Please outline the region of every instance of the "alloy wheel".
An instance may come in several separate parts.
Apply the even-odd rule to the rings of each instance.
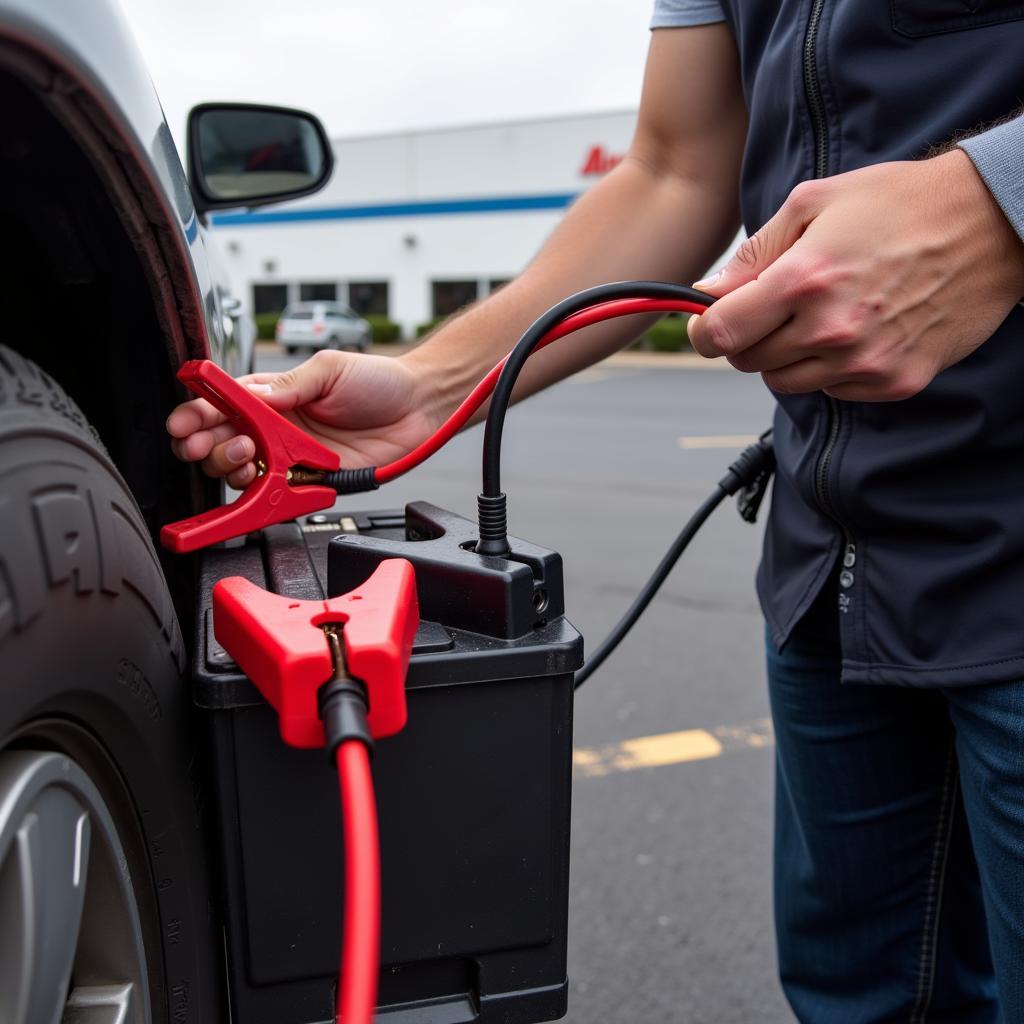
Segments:
[[[140,919],[126,857],[111,816],[98,789],[74,760],[60,753],[10,749],[0,755],[0,1024],[150,1024],[151,1014],[145,955]]]

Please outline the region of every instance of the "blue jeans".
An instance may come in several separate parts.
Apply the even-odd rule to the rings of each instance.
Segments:
[[[780,974],[784,991],[798,1019],[806,1024],[1024,1023],[1024,682],[947,690],[841,685],[834,590],[828,587],[781,652],[768,642],[768,676],[776,739],[775,911]]]

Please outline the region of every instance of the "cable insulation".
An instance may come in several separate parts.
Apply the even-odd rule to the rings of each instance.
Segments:
[[[624,638],[657,593],[680,557],[708,517],[730,493],[719,483],[714,491],[699,507],[690,518],[629,608],[595,652],[576,673],[574,679],[574,689],[578,689],[607,658]]]
[[[339,746],[336,755],[342,810],[345,867],[344,890],[345,913],[337,997],[337,1024],[371,1024],[377,999],[380,950],[380,859],[376,804],[368,751],[360,740],[347,740]]]
[[[578,689],[615,649],[645,610],[695,535],[709,516],[725,498],[740,493],[740,514],[751,523],[755,521],[757,511],[775,468],[773,431],[769,428],[753,443],[745,447],[731,464],[713,491],[695,511],[676,538],[630,607],[590,658],[574,676],[574,689]]]

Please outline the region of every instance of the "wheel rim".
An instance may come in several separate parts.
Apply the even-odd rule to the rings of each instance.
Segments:
[[[0,1009],[1,1024],[75,1023],[90,1024],[147,1024],[151,1019],[145,955],[138,910],[124,852],[110,814],[98,790],[79,766],[64,754],[23,750],[0,752],[0,993],[5,994]]]

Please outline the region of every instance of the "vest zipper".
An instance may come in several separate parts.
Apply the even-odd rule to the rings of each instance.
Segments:
[[[814,178],[826,177],[828,169],[828,132],[817,62],[817,43],[825,0],[813,0],[803,44],[803,76],[811,124],[814,150]],[[856,562],[857,552],[853,536],[839,519],[827,491],[827,476],[834,449],[839,437],[842,421],[841,404],[829,395],[829,430],[816,470],[815,488],[820,507],[842,530],[844,543],[842,563],[839,579],[840,586],[839,607],[843,613],[849,611],[850,600],[845,591],[852,587],[855,578],[852,570]]]
[[[825,0],[812,0],[802,53],[804,83],[811,123],[814,148],[814,178],[820,178],[826,175],[828,167],[828,138],[823,99],[817,65],[817,44],[822,14]],[[839,435],[841,424],[841,410],[838,401],[828,396],[829,426],[828,435],[817,465],[815,486],[820,508],[837,522],[835,512],[827,493],[827,474],[833,451]]]
[[[817,66],[817,43],[820,24],[825,0],[813,0],[803,46],[803,75],[809,111],[811,119],[814,148],[814,178],[820,178],[826,176],[828,164],[828,136],[823,99]]]
[[[836,512],[828,494],[827,485],[828,472],[835,447],[838,440],[841,425],[839,404],[837,400],[830,396],[826,396],[828,401],[829,427],[825,443],[818,461],[815,476],[815,492],[821,509],[831,518],[838,523]]]

